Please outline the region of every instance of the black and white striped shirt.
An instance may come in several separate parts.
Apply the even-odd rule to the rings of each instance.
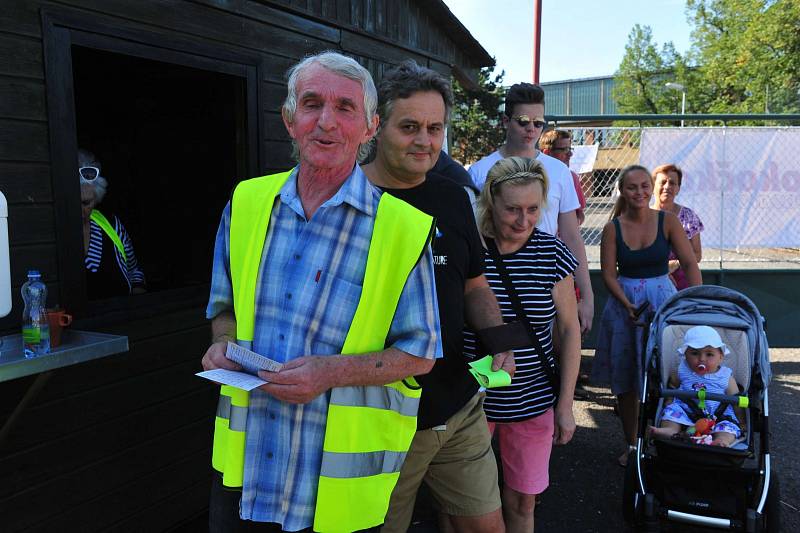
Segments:
[[[502,256],[503,263],[526,312],[528,320],[534,327],[549,364],[554,364],[551,328],[556,312],[552,296],[553,286],[559,281],[572,274],[578,265],[577,261],[565,244],[555,237],[536,229],[527,243],[518,251]],[[546,370],[540,364],[541,358],[536,355],[535,347],[515,350],[516,372],[509,386],[488,390],[484,405],[487,418],[493,422],[511,422],[522,421],[540,415],[553,405],[555,398]],[[485,251],[485,275],[496,296],[506,323],[517,321],[517,317],[491,256]],[[487,355],[478,352],[476,334],[467,328],[464,335],[464,349],[466,357],[470,359]]]
[[[88,249],[85,258],[85,268],[93,273],[97,273],[101,266],[103,255],[103,248],[104,244],[111,247],[118,269],[128,284],[129,292],[133,287],[145,285],[145,277],[139,267],[130,236],[117,216],[112,216],[113,226],[123,245],[127,261],[114,244],[112,240],[106,236],[102,228],[92,220],[89,221],[90,228]],[[107,264],[104,268],[111,268]]]

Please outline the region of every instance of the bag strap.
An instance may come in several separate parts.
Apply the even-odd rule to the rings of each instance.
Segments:
[[[499,276],[502,282],[510,300],[514,311],[517,316],[517,320],[526,325],[528,329],[529,335],[534,348],[535,353],[540,364],[545,371],[549,379],[554,396],[557,398],[559,393],[560,385],[555,369],[546,359],[544,350],[533,326],[528,319],[519,296],[514,288],[511,278],[505,268],[504,263],[494,240],[487,237],[485,240],[488,251],[495,265]]]

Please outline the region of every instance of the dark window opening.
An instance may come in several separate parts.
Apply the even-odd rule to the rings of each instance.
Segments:
[[[246,79],[236,76],[73,45],[72,56],[78,146],[92,152],[102,165],[101,173],[108,181],[107,193],[97,209],[109,218],[114,214],[121,220],[131,238],[139,265],[145,277],[148,293],[209,283],[214,241],[220,215],[235,182],[247,173]],[[90,274],[87,278],[88,299],[102,299],[121,295],[114,287],[92,286],[93,278]],[[76,159],[75,180],[79,181]]]

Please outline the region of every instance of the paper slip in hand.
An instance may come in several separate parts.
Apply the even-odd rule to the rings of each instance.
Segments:
[[[233,371],[225,369],[215,369],[196,373],[196,375],[212,381],[235,387],[243,390],[250,391],[269,382],[249,374],[242,372]]]
[[[250,374],[257,375],[259,370],[265,370],[273,372],[279,372],[283,365],[276,361],[272,360],[257,353],[242,347],[232,342],[228,342],[225,355],[229,359],[239,364]]]
[[[469,363],[471,373],[482,387],[486,388],[490,388],[506,386],[511,383],[511,376],[506,371],[501,369],[496,371],[492,370],[493,357],[489,355]]]

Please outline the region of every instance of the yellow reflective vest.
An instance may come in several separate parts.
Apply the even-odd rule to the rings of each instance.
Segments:
[[[323,532],[352,532],[382,524],[406,453],[416,430],[416,417],[421,390],[412,377],[382,386],[337,387],[331,390],[313,530]],[[432,218],[399,199],[384,193],[379,202],[368,254],[362,292],[341,353],[355,355],[383,350],[399,299],[408,277],[426,248],[434,226]],[[274,199],[290,175],[288,172],[246,180],[237,186],[231,202],[230,245],[230,269],[233,291],[238,343],[251,348],[254,335],[256,284]],[[243,481],[245,437],[249,393],[223,384],[216,416],[212,460],[213,467],[223,474],[223,485],[241,488]]]

